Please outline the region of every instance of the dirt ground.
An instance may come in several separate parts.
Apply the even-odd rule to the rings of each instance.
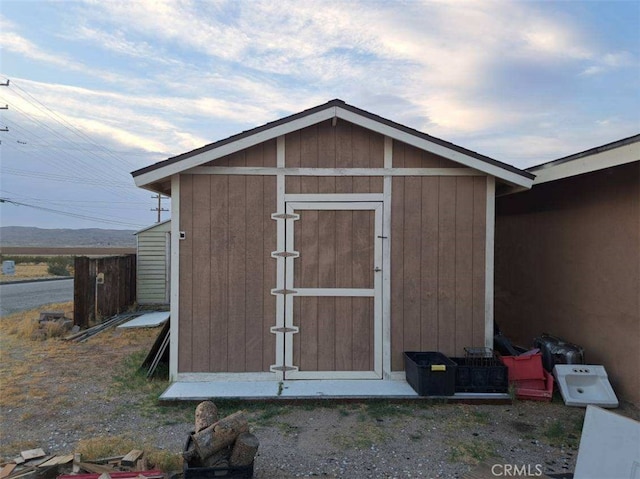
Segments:
[[[552,403],[515,401],[510,405],[470,405],[417,400],[399,402],[381,401],[338,402],[313,400],[293,403],[249,401],[216,401],[223,416],[244,408],[247,412],[253,432],[260,439],[260,450],[255,462],[255,478],[320,477],[367,478],[372,477],[421,477],[460,478],[477,465],[507,464],[539,466],[547,473],[572,472],[575,466],[584,410],[565,406],[557,394]],[[195,403],[159,404],[156,397],[169,385],[165,380],[148,381],[136,371],[159,333],[159,329],[109,330],[80,343],[52,339],[37,341],[29,340],[27,325],[38,312],[0,318],[0,456],[7,461],[26,449],[41,447],[50,454],[70,453],[95,438],[106,443],[126,439],[144,448],[164,451],[178,461],[193,423]],[[640,412],[628,404],[615,411],[638,420]],[[56,305],[56,309],[70,308],[68,304]]]

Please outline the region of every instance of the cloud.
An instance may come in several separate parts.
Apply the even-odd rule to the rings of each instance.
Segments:
[[[592,60],[595,64],[591,65],[582,71],[579,75],[586,76],[591,76],[634,65],[634,63],[637,67],[637,62],[632,54],[626,51],[621,51],[614,53],[607,53],[599,57],[597,57]]]
[[[600,53],[596,42],[572,18],[530,3],[484,1],[383,2],[213,1],[166,0],[108,1],[91,0],[72,7],[68,18],[80,25],[64,36],[65,42],[88,43],[113,54],[144,61],[144,73],[128,77],[127,65],[114,62],[107,76],[89,65],[75,65],[112,84],[76,90],[52,85],[46,99],[69,96],[64,108],[72,118],[101,122],[102,129],[90,122],[85,126],[127,146],[137,145],[146,151],[178,153],[337,97],[443,138],[468,138],[515,127],[527,128],[541,112],[552,115],[558,111],[556,80],[567,81],[557,71],[583,72],[584,77],[629,64],[634,59],[626,52]],[[509,84],[509,75],[526,77],[526,96]],[[54,55],[46,61],[64,65],[64,56]],[[31,43],[30,55],[37,56],[38,48]],[[394,101],[378,103],[381,95]]]

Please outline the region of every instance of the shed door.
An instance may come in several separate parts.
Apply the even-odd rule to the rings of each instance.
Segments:
[[[287,213],[299,215],[299,219],[289,222],[286,233],[287,251],[296,251],[297,255],[286,259],[286,287],[294,292],[286,298],[285,320],[295,333],[287,334],[284,342],[286,371],[284,379],[362,379],[382,378],[382,203],[378,202],[287,202]]]

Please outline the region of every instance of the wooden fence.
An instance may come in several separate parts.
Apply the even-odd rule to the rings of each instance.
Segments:
[[[128,309],[136,301],[136,254],[98,258],[80,257],[75,257],[74,296],[74,322],[82,328],[85,328],[100,322],[105,319]]]

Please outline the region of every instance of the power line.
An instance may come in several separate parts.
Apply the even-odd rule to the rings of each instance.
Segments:
[[[132,223],[96,217],[63,211],[45,207],[20,202],[6,198],[0,198],[0,203],[7,203],[19,206],[23,206],[52,213],[76,218],[89,220],[103,223],[112,224],[125,225],[123,226],[141,227],[141,224],[137,223]]]
[[[72,124],[38,100],[29,93],[14,82],[12,85],[12,89],[15,93],[26,101],[42,111],[48,112],[50,113],[50,117],[59,123],[65,128],[86,141],[103,151],[116,160],[130,167],[136,167],[133,164],[117,156],[104,146],[97,143],[91,138]],[[14,89],[22,91],[26,95],[37,103],[37,105],[30,101]],[[38,108],[39,104],[42,108]]]

